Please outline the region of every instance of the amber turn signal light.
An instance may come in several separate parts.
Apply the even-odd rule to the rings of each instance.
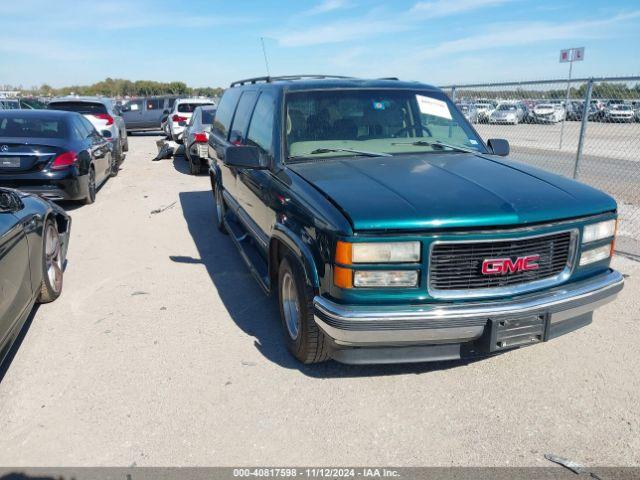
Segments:
[[[350,269],[337,266],[334,266],[334,285],[341,288],[353,288],[353,271]]]

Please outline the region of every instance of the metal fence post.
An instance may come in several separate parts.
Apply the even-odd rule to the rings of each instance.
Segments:
[[[456,88],[457,87],[453,86],[451,88],[451,101],[455,103],[456,95]]]
[[[582,158],[584,139],[585,134],[588,121],[588,116],[590,105],[592,93],[593,85],[593,78],[590,78],[588,82],[587,87],[583,109],[578,144],[575,163],[574,170],[573,178],[576,179],[578,178],[580,162]]]

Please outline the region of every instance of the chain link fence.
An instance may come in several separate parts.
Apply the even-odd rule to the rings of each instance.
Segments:
[[[456,103],[484,139],[505,138],[511,143],[511,158],[584,182],[611,194],[618,201],[620,217],[618,251],[640,256],[640,77],[610,77],[566,80],[554,80],[515,82],[496,84],[452,85],[441,87]]]

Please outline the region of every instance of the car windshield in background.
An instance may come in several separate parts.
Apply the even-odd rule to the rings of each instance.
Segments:
[[[180,103],[177,108],[179,113],[194,113],[192,112],[196,109],[194,108],[200,107],[204,105],[210,105],[212,104],[202,103]]]
[[[510,105],[504,104],[499,106],[498,106],[497,110],[502,111],[512,111],[516,110],[516,106],[514,105]]]
[[[452,102],[442,92],[395,90],[329,90],[319,91],[290,92],[286,96],[286,134],[288,157],[355,155],[359,152],[327,151],[336,149],[385,154],[443,151],[454,151],[436,144],[439,142],[485,152],[482,142]]]
[[[19,101],[15,100],[0,100],[0,105],[3,109],[8,110],[16,109],[20,109],[20,106]]]
[[[202,113],[202,123],[206,125],[208,125],[213,124],[213,122],[215,115],[216,110],[203,110]]]
[[[36,138],[55,138],[62,139],[67,137],[67,131],[65,122],[61,120],[45,118],[14,118],[0,117],[0,137],[27,138],[31,137]]]
[[[81,114],[101,114],[108,113],[105,105],[98,102],[75,102],[72,101],[68,102],[51,102],[47,108],[51,110],[60,110],[80,113]]]

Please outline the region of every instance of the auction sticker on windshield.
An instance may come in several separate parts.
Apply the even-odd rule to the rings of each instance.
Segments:
[[[420,95],[416,95],[417,102],[421,113],[448,119],[451,120],[452,118],[451,114],[446,102],[431,97]]]

